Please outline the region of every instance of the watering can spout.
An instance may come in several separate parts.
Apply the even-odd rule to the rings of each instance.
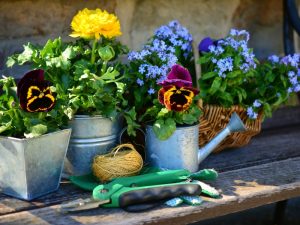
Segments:
[[[234,112],[231,117],[229,122],[225,128],[218,134],[208,143],[203,147],[199,149],[198,154],[198,163],[200,164],[216,147],[229,135],[233,132],[239,132],[244,131],[247,129],[246,128],[239,116]]]

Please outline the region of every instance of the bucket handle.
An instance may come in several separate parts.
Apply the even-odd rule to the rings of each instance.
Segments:
[[[120,132],[118,138],[119,136],[119,141],[118,139],[119,144],[123,144],[122,141],[122,137],[124,134],[126,130],[127,132],[127,127],[124,127]],[[133,143],[131,144],[139,146],[143,149],[144,154],[144,158],[146,162],[146,153],[145,146],[139,144]],[[144,143],[146,143],[146,135],[144,131],[142,131],[144,130],[140,128],[136,128],[136,130],[140,131],[143,135],[144,139]]]

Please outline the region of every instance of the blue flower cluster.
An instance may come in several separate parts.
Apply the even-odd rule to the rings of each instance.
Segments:
[[[138,73],[142,75],[141,77],[137,78],[136,82],[139,86],[143,86],[145,83],[145,81],[155,79],[156,83],[160,82],[165,79],[170,68],[177,63],[178,60],[174,53],[175,53],[174,47],[168,45],[162,40],[155,39],[149,44],[144,46],[142,50],[138,52],[136,51],[131,51],[128,55],[128,60],[137,64],[138,66]],[[148,91],[149,94],[154,94],[152,86]],[[159,62],[152,59],[157,58]]]
[[[171,46],[178,47],[184,52],[183,55],[186,59],[189,56],[192,51],[192,40],[193,42],[192,36],[189,32],[187,28],[183,27],[177,20],[176,20],[169,22],[169,24],[168,25],[164,25],[158,28],[155,32],[154,38],[161,39],[159,40],[163,40],[166,42],[170,42]]]
[[[232,71],[233,69],[233,59],[231,57],[227,57],[222,59],[221,59],[216,62],[218,63],[216,63],[219,70],[218,71],[218,75],[221,77],[225,78],[226,76],[225,72],[228,71]]]
[[[180,25],[178,21],[171,21],[168,25],[164,25],[158,28],[155,32],[155,34],[152,40],[149,44],[145,45],[141,51],[133,51],[129,52],[128,57],[129,62],[135,63],[138,67],[138,73],[141,75],[136,79],[136,83],[140,86],[144,86],[146,82],[150,87],[148,90],[148,94],[154,94],[155,90],[151,81],[156,81],[153,83],[159,83],[166,79],[167,74],[172,66],[176,64],[179,60],[176,54],[176,48],[178,47],[184,52],[183,56],[186,57],[191,54],[192,50],[192,37],[186,28]]]
[[[289,55],[285,56],[280,59],[279,57],[275,55],[271,55],[268,59],[272,64],[282,64],[286,66],[291,66],[292,68],[292,70],[288,71],[287,74],[291,85],[287,90],[288,93],[297,92],[299,92],[300,90],[300,71],[298,68],[300,61],[300,54],[296,54],[292,55]],[[296,70],[297,72],[297,73],[295,72]]]
[[[299,92],[300,90],[300,70],[298,69],[296,74],[294,71],[289,71],[288,74],[289,80],[291,84],[291,87],[288,88],[288,93],[295,92]]]
[[[260,101],[258,100],[256,100],[254,101],[252,106],[247,108],[247,114],[250,119],[257,119],[258,113],[254,112],[259,110],[257,109],[260,108],[262,105]]]
[[[300,58],[300,54],[296,54],[292,55],[288,55],[284,57],[281,58],[280,63],[286,65],[291,65],[293,67],[298,68],[298,66]]]
[[[275,55],[272,55],[268,57],[268,60],[274,64],[277,63],[279,63],[279,57]]]
[[[248,48],[249,34],[246,30],[241,30],[231,29],[229,36],[224,39],[218,40],[215,45],[209,45],[209,52],[213,53],[216,57],[211,60],[217,65],[216,71],[220,77],[226,78],[226,74],[224,72],[228,72],[233,71],[233,59],[226,54],[226,58],[222,58],[217,60],[216,58],[221,55],[222,57],[222,53],[226,53],[226,47],[230,47],[230,51],[233,51],[233,55],[241,55],[242,59],[238,66],[243,72],[247,72],[251,69],[255,69],[256,67],[255,56],[252,52],[252,50]],[[224,66],[224,62],[225,64],[227,66]]]

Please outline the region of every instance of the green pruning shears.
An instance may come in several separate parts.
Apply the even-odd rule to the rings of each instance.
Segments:
[[[61,211],[66,212],[73,212],[97,208],[100,206],[105,207],[116,207],[125,208],[130,206],[148,203],[154,203],[162,200],[166,200],[183,195],[190,196],[200,195],[203,190],[202,189],[203,183],[197,180],[205,178],[216,177],[217,173],[213,170],[203,170],[193,174],[186,170],[170,170],[166,171],[161,171],[137,176],[116,178],[110,183],[98,185],[93,191],[92,198],[84,199],[80,199],[61,205]],[[213,197],[217,197],[220,195],[214,188],[208,192]]]

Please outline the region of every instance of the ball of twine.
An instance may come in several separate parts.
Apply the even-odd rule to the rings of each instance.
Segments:
[[[92,170],[94,175],[103,182],[105,182],[118,177],[131,176],[135,175],[139,173],[143,166],[143,160],[140,154],[136,150],[132,144],[126,143],[128,144],[122,144],[117,146],[111,150],[111,152],[103,155],[99,155],[95,157],[92,165]]]

